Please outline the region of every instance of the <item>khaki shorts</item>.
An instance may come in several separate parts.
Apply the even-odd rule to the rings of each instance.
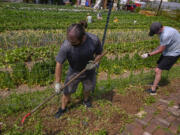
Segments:
[[[63,92],[64,92],[65,95],[71,94],[75,92],[76,92],[76,90],[78,86],[78,85],[81,81],[83,85],[83,90],[86,91],[94,91],[96,84],[96,74],[95,70],[91,71],[87,71],[80,76],[71,83],[66,87],[65,87]],[[80,72],[75,72],[71,70],[69,70],[67,75],[66,77],[65,84],[69,81],[76,75]]]

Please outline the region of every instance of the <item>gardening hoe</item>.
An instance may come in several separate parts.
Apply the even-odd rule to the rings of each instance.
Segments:
[[[102,47],[104,47],[105,40],[106,38],[106,34],[108,26],[111,13],[114,1],[115,0],[112,0],[110,5],[107,18],[105,27],[104,32],[103,38],[102,41]]]
[[[55,92],[54,94],[47,98],[40,104],[36,107],[29,113],[26,114],[21,121],[22,126],[23,125],[26,118],[32,114],[37,110],[43,105],[49,101],[56,95],[57,95]],[[61,91],[70,84],[81,75],[86,71],[86,67],[85,69],[83,69],[80,73],[76,75],[68,82],[60,89]],[[92,62],[95,64],[98,63],[103,56],[107,54],[107,51],[106,51],[100,55],[101,56],[97,58],[96,61]]]

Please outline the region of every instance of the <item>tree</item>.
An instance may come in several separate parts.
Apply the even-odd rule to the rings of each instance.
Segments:
[[[161,0],[159,6],[159,8],[158,8],[156,16],[160,15],[159,14],[160,8],[161,10],[162,1],[163,0]]]

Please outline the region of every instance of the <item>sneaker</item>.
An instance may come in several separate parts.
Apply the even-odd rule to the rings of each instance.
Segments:
[[[91,101],[89,100],[85,101],[83,101],[83,104],[86,105],[84,106],[88,108],[92,107]]]
[[[67,110],[67,109],[62,110],[60,107],[57,113],[56,111],[56,114],[53,116],[56,118],[58,118],[64,114]]]
[[[148,93],[151,95],[157,95],[156,90],[153,91],[151,88],[148,89],[144,91]]]

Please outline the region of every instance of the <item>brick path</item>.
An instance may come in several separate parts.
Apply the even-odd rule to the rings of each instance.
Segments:
[[[125,129],[121,135],[180,135],[180,110],[179,106],[180,100],[180,90],[177,91],[177,92],[170,95],[170,96],[158,99],[157,99],[156,103],[155,103],[150,106],[146,106],[143,110],[147,113],[146,114],[143,118],[137,118],[134,122],[127,125]]]

